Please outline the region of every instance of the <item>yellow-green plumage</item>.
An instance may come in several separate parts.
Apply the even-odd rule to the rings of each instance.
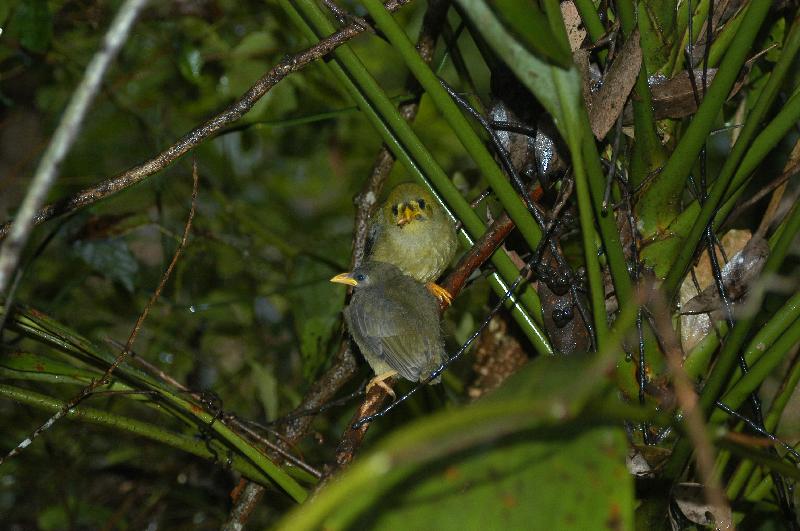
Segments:
[[[413,183],[405,183],[394,188],[381,208],[373,214],[370,223],[369,259],[394,264],[406,274],[423,283],[431,282],[438,278],[447,267],[455,254],[458,244],[454,224],[443,209],[426,189]]]

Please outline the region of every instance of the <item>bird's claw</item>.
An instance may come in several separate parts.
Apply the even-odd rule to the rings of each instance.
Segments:
[[[427,282],[426,287],[430,293],[436,297],[441,303],[445,303],[448,307],[452,302],[452,296],[446,289],[441,286],[437,284],[432,282]]]
[[[365,394],[369,394],[370,390],[376,385],[384,390],[387,394],[391,396],[393,400],[396,400],[396,394],[391,387],[386,384],[385,380],[395,376],[398,373],[395,371],[390,371],[372,378],[367,384]]]

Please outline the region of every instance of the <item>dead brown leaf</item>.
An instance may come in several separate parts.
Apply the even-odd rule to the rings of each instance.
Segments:
[[[702,70],[697,68],[694,72],[694,79],[684,70],[672,78],[668,79],[661,77],[652,77],[649,81],[653,103],[653,107],[656,119],[671,118],[676,119],[691,115],[697,110],[697,99],[702,100],[703,91],[702,86]],[[718,69],[708,69],[706,77],[706,85],[710,86]],[[695,99],[695,89],[698,97]]]
[[[587,102],[589,109],[589,117],[592,130],[598,140],[603,138],[613,126],[623,110],[640,70],[642,61],[642,53],[639,43],[639,34],[637,29],[627,40],[610,67],[604,79],[602,87],[592,95],[591,101]]]
[[[572,53],[580,48],[587,35],[587,32],[583,25],[582,20],[576,7],[572,1],[565,1],[560,4],[562,15],[571,49]]]

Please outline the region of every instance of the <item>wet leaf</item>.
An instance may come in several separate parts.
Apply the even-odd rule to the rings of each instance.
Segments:
[[[437,529],[446,530],[469,529],[632,529],[632,481],[625,467],[625,439],[621,429],[599,428],[576,433],[565,430],[562,436],[546,440],[535,440],[536,434],[525,434],[487,446],[477,447],[440,461],[411,477],[385,496],[393,501],[389,507],[380,506],[367,517],[357,522],[352,528],[389,529]]]
[[[759,276],[769,254],[769,244],[765,239],[758,237],[750,239],[747,245],[733,256],[721,269],[722,282],[731,302],[735,302],[742,298],[748,291],[751,283]],[[723,304],[716,284],[712,283],[701,292],[683,305],[681,310],[684,314],[707,312],[715,312],[723,309]]]
[[[134,292],[135,279],[139,269],[139,264],[127,245],[126,241],[120,238],[104,240],[81,240],[73,243],[73,251],[98,273],[107,278],[118,282],[130,292]]]
[[[732,516],[730,507],[720,507],[711,505],[706,502],[705,493],[703,485],[695,483],[682,483],[677,485],[673,489],[673,493],[676,503],[683,515],[691,522],[705,526],[712,525],[716,522],[723,521],[731,522]]]

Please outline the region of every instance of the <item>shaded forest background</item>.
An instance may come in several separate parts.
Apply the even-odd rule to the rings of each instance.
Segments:
[[[419,69],[397,39],[396,28],[376,17],[377,2],[342,2],[339,20],[322,2],[184,1],[149,3],[109,70],[47,198],[58,202],[147,160],[242,96],[266,71],[343,26],[362,34],[346,44],[378,84],[371,90],[346,55],[327,55],[283,77],[251,109],[142,182],[37,226],[22,253],[16,290],[5,290],[0,368],[0,453],[6,454],[107,369],[121,350],[180,244],[193,203],[193,162],[200,179],[188,240],[124,363],[89,397],[26,448],[0,465],[0,516],[8,529],[216,529],[239,520],[254,528],[515,528],[533,520],[542,528],[702,527],[732,520],[742,527],[780,528],[796,519],[793,484],[800,475],[794,458],[800,420],[793,396],[800,374],[798,360],[797,199],[800,21],[796,2],[697,1],[675,2],[410,2],[392,16],[413,42],[438,10],[429,67],[484,116],[503,99],[507,110],[490,118],[519,124],[514,135],[495,125],[535,206],[529,211],[488,133],[472,120],[467,134],[430,85],[409,83],[409,67]],[[355,220],[394,184],[423,175],[469,231],[488,228],[508,211],[518,227],[504,241],[514,276],[495,262],[453,268],[469,279],[441,321],[449,352],[456,352],[484,322],[519,269],[534,256],[542,264],[517,292],[518,310],[501,309],[463,357],[447,368],[441,386],[426,387],[350,441],[347,434],[358,411],[376,412],[387,397],[362,394],[371,373],[348,343],[341,320],[346,292],[327,280],[352,266]],[[13,219],[68,102],[122,1],[9,0],[0,7],[0,223]],[[718,278],[728,292],[694,312],[713,318],[688,320],[672,302],[689,302],[693,275],[713,295]],[[710,244],[723,267],[756,233],[770,242],[732,274],[714,270],[704,250]],[[411,103],[423,91],[409,137],[380,108],[381,97],[396,106]],[[376,156],[389,136],[408,154],[376,180]],[[487,189],[494,192],[472,209],[478,221],[465,219],[452,197],[474,201]],[[553,139],[550,164],[524,134]],[[338,68],[358,87],[377,119],[344,87]],[[448,184],[433,177],[417,149],[430,154]],[[351,473],[322,489],[338,460]],[[552,316],[567,304],[567,330]],[[656,282],[667,296],[639,293]],[[735,208],[764,189],[754,206]],[[737,367],[741,356],[751,370],[746,378]],[[536,210],[557,229],[535,223]],[[470,16],[486,8],[485,26]],[[521,80],[520,66],[538,74]],[[318,488],[317,503],[301,503]],[[720,417],[719,400],[733,409]],[[763,416],[750,397],[760,396]]]

